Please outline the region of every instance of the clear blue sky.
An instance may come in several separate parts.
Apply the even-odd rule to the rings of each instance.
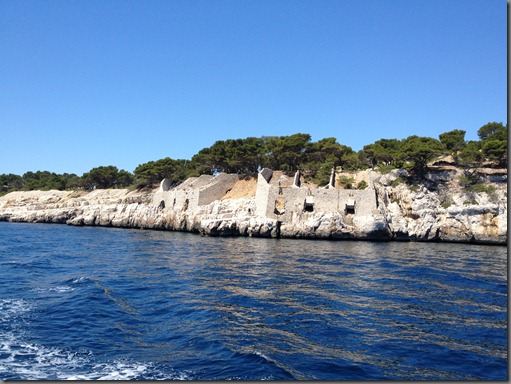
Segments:
[[[36,0],[1,0],[0,5],[0,174],[43,170],[81,174],[97,166],[113,165],[131,172],[140,164],[161,158],[190,159],[194,154],[218,140],[299,133],[311,133],[313,142],[331,136],[356,150],[381,138],[404,138],[413,134],[438,138],[438,134],[458,128],[467,131],[466,139],[477,139],[477,130],[488,121],[507,122],[506,1],[502,0],[147,0]]]

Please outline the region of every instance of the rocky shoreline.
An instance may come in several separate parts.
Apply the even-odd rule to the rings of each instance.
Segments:
[[[0,197],[0,221],[39,223],[58,223],[79,226],[95,226],[186,231],[212,236],[239,236],[324,239],[427,241],[437,241],[507,245],[507,170],[478,170],[479,177],[487,188],[483,191],[468,190],[460,185],[464,170],[451,167],[430,170],[423,181],[417,184],[404,183],[408,176],[406,170],[396,170],[383,175],[374,171],[367,171],[364,176],[376,193],[379,209],[370,215],[356,216],[350,219],[338,212],[304,212],[285,222],[256,215],[254,191],[250,190],[238,195],[229,193],[220,199],[186,212],[164,209],[154,204],[153,198],[157,190],[141,192],[124,189],[95,190],[90,192],[78,191],[42,191],[12,192]]]

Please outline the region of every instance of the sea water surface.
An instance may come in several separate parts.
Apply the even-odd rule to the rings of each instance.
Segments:
[[[275,380],[298,379],[343,380],[507,380],[507,247],[454,244],[355,242],[241,238],[211,238],[185,233],[41,224],[0,223],[0,380],[108,379]]]

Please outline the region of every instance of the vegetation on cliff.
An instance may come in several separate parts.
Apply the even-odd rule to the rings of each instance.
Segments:
[[[438,139],[413,135],[404,139],[381,139],[371,144],[365,145],[362,150],[356,152],[350,147],[339,143],[336,138],[330,137],[312,143],[310,134],[299,133],[287,136],[265,136],[258,138],[233,139],[217,141],[210,147],[202,149],[189,160],[166,158],[141,164],[131,173],[111,165],[96,167],[80,176],[73,174],[57,174],[47,171],[27,172],[21,176],[13,174],[0,174],[0,193],[5,193],[15,190],[65,190],[82,188],[88,190],[96,188],[123,188],[132,186],[138,188],[157,185],[164,177],[178,183],[192,176],[222,172],[248,174],[256,173],[262,166],[278,170],[288,171],[303,170],[308,179],[319,184],[327,184],[332,167],[339,166],[346,170],[357,170],[377,167],[381,169],[407,168],[416,175],[422,174],[427,168],[427,164],[439,156],[451,155],[455,165],[463,167],[478,167],[484,163],[496,167],[507,167],[507,125],[495,122],[491,122],[478,129],[479,140],[466,142],[465,131],[458,129],[440,134]]]

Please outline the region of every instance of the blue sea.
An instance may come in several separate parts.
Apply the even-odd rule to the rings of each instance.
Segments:
[[[187,233],[42,224],[0,223],[0,380],[45,380],[71,379],[142,380],[262,380],[507,380],[507,291],[507,249],[503,246],[389,242],[328,241],[246,238],[211,238]]]

